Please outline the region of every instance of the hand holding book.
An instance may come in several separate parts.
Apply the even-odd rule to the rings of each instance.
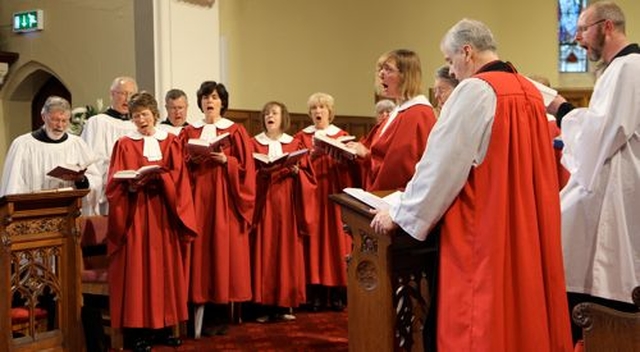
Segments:
[[[357,154],[355,149],[350,148],[343,143],[352,139],[344,137],[353,137],[351,136],[343,136],[336,139],[330,137],[319,135],[315,135],[313,139],[315,149],[327,154],[336,159],[343,160],[341,159],[351,160],[355,159]]]
[[[88,167],[92,164],[98,160],[94,159],[86,163],[82,164],[62,164],[57,166],[48,172],[47,175],[53,177],[63,180],[68,181],[76,181],[81,180],[85,177],[85,173]]]

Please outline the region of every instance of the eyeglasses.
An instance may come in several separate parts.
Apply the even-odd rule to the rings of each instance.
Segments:
[[[129,92],[116,90],[112,90],[112,94],[113,93],[117,95],[122,97],[126,97],[128,98],[135,94],[134,92]]]
[[[578,26],[577,29],[576,33],[582,33],[586,31],[589,28],[593,26],[597,25],[606,21],[608,19],[601,19],[590,24],[582,26]]]
[[[395,73],[399,72],[399,69],[387,64],[384,64],[378,67],[378,71],[382,71],[386,74]]]

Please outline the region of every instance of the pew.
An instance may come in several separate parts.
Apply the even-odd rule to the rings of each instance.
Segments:
[[[595,303],[585,302],[575,306],[572,312],[572,318],[575,323],[582,328],[583,334],[584,352],[613,352],[618,351],[623,352],[640,351],[640,312],[633,313],[621,312]],[[632,291],[632,299],[635,305],[640,308],[640,285]]]

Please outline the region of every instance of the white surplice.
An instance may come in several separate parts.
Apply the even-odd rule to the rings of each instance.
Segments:
[[[416,171],[401,198],[401,202],[391,207],[390,214],[394,222],[413,237],[419,240],[425,240],[429,231],[444,214],[459,193],[467,180],[471,168],[480,164],[484,159],[489,144],[494,118],[497,98],[491,86],[483,80],[476,78],[470,78],[462,81],[454,90],[445,104],[429,138],[425,152],[416,166]]]
[[[562,227],[562,238],[567,287],[570,292],[584,293],[613,300],[631,302],[631,290],[640,284],[640,82],[640,54],[631,54],[614,59],[596,83],[588,108],[575,109],[565,116],[562,123],[562,138],[565,144],[562,162],[571,174],[568,183],[561,192]]]
[[[59,143],[47,143],[37,140],[30,132],[16,138],[12,143],[5,159],[0,195],[26,193],[37,191],[75,186],[72,181],[66,181],[46,175],[51,170],[60,165],[85,165],[97,157],[80,137],[69,134],[67,140]],[[89,181],[90,187],[90,193],[83,200],[82,215],[98,215],[98,200],[103,188],[102,177],[95,163],[89,165],[85,174]]]
[[[106,114],[98,114],[88,119],[83,129],[81,137],[89,146],[100,160],[96,164],[98,170],[102,176],[102,183],[106,184],[109,165],[113,147],[118,139],[126,135],[130,132],[137,129],[131,120],[121,120],[110,116]],[[102,190],[99,200],[101,207],[101,214],[106,215],[108,211],[107,200],[104,194],[104,190]]]

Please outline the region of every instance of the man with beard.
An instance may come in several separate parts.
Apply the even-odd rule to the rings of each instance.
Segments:
[[[460,81],[445,104],[428,140],[426,149],[399,203],[377,214],[370,224],[377,233],[385,233],[399,226],[415,239],[424,240],[437,223],[441,223],[436,309],[437,323],[437,351],[571,351],[571,345],[560,239],[560,211],[555,163],[542,97],[535,87],[509,63],[500,60],[497,54],[497,45],[489,28],[479,21],[464,19],[450,29],[442,40],[441,48],[452,75]]]
[[[41,112],[44,125],[37,130],[19,136],[12,143],[6,158],[0,191],[0,196],[4,195],[39,191],[48,189],[68,187],[72,186],[78,189],[90,189],[90,193],[83,200],[83,215],[94,215],[97,211],[97,198],[102,188],[102,178],[94,164],[95,156],[91,150],[83,140],[77,136],[67,133],[70,120],[70,104],[66,99],[51,95],[45,102]],[[66,175],[61,179],[46,174],[50,171],[60,165],[87,166],[85,173],[74,175]]]
[[[570,308],[583,301],[596,302],[622,311],[637,311],[631,300],[631,291],[640,284],[640,218],[636,214],[640,203],[640,149],[640,80],[640,47],[629,43],[625,34],[625,17],[619,6],[611,2],[596,2],[587,7],[580,15],[575,40],[588,51],[589,60],[602,62],[604,68],[595,85],[589,107],[576,109],[561,96],[556,97],[547,110],[557,117],[564,143],[563,163],[571,174],[567,186],[561,191],[562,237],[567,286]],[[574,341],[581,335],[580,329],[573,325]]]

